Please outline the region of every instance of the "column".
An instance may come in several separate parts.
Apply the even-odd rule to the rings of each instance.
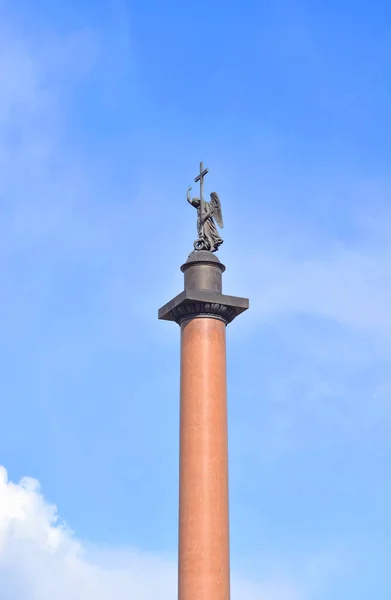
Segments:
[[[178,600],[230,600],[229,549],[227,413],[226,396],[226,325],[221,319],[200,317],[186,320],[181,323],[181,377],[180,412],[180,489],[179,512],[179,551]]]
[[[222,277],[225,267],[213,253],[206,251],[198,251],[191,254],[181,269],[184,274],[184,290],[158,310],[158,319],[175,322],[181,327],[180,447],[179,538],[178,565],[178,600],[230,600],[230,592],[227,424],[226,385],[226,326],[249,307],[249,299],[222,294]]]

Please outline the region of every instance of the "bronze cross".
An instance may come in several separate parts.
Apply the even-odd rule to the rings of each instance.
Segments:
[[[200,182],[200,198],[201,204],[202,206],[203,198],[203,188],[204,178],[207,173],[208,173],[208,168],[204,169],[204,166],[202,161],[200,164],[200,172],[195,179],[196,184],[199,180]]]
[[[208,173],[208,168],[204,169],[204,165],[203,162],[200,162],[200,172],[195,179],[196,184],[199,180],[200,182],[200,217],[201,231],[203,232],[204,227],[203,226],[202,220],[203,212],[203,201],[204,203],[203,194],[203,190],[204,178],[207,173]]]

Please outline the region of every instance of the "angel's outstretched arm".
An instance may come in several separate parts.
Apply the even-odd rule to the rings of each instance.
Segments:
[[[198,204],[197,199],[193,198],[192,200],[190,193],[190,192],[192,188],[190,185],[187,191],[187,201],[193,206],[197,208]]]

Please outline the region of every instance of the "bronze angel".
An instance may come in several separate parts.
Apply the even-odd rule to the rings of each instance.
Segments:
[[[220,228],[224,227],[223,219],[219,195],[215,191],[210,194],[211,202],[200,201],[200,198],[191,198],[190,192],[192,188],[190,185],[187,192],[187,199],[189,203],[197,209],[197,220],[198,238],[194,243],[194,247],[195,251],[206,250],[214,253],[224,241],[219,235],[214,220]]]

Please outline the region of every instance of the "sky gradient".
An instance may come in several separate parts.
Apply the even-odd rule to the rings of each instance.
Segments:
[[[0,266],[1,288],[0,339],[1,374],[0,499],[0,600],[107,600],[111,599],[162,600],[175,598],[178,493],[179,328],[157,320],[157,309],[183,288],[181,267],[196,236],[195,211],[186,203],[186,191],[202,160],[209,169],[205,192],[219,191],[225,222],[220,258],[226,265],[224,292],[250,298],[250,310],[228,328],[231,541],[233,597],[242,600],[390,600],[391,587],[387,568],[391,535],[389,466],[391,457],[391,240],[390,201],[391,7],[385,2],[315,1],[213,2],[70,0],[66,3],[22,0],[15,5],[0,0]]]

